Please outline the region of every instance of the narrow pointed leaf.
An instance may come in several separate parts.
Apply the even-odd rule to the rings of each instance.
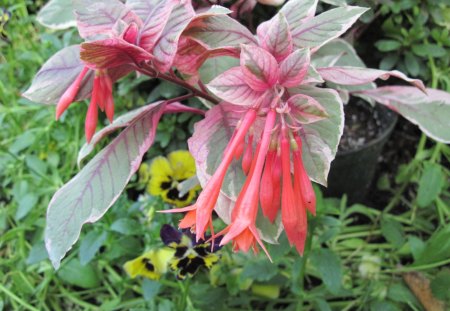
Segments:
[[[232,103],[236,105],[252,105],[262,96],[263,92],[258,92],[253,89],[245,82],[244,75],[240,67],[235,67],[226,71],[210,82],[207,87],[213,94],[226,101]]]
[[[279,12],[284,15],[291,31],[295,30],[303,24],[307,20],[314,17],[318,1],[319,0],[291,0],[286,2]],[[267,33],[270,24],[276,17],[275,15],[271,20],[260,24],[257,29],[257,34],[263,34]]]
[[[132,10],[118,0],[98,0],[94,1],[86,0],[74,0],[73,3],[77,20],[78,29],[81,37],[87,40],[103,39],[109,37],[114,26],[119,20],[122,20],[128,24],[134,22],[141,25],[141,21],[138,16],[131,11]]]
[[[318,68],[317,70],[324,80],[343,85],[363,85],[372,82],[377,79],[387,80],[390,76],[402,79],[412,84],[421,90],[425,91],[425,86],[421,80],[408,78],[407,76],[397,70],[389,71],[374,69],[356,67],[344,66],[336,67]]]
[[[335,157],[340,139],[343,131],[344,121],[343,104],[339,95],[335,90],[322,88],[318,88],[310,86],[303,86],[300,88],[289,89],[291,94],[302,94],[314,98],[325,110],[328,116],[327,118],[311,124],[305,124],[302,131],[300,133],[303,144],[302,153],[304,164],[309,177],[314,181],[325,186],[327,185],[327,178],[331,163]]]
[[[80,58],[90,67],[97,69],[114,68],[122,65],[129,64],[138,65],[151,59],[152,55],[136,45],[131,44],[122,39],[116,38],[107,39],[84,43],[81,46]]]
[[[325,82],[317,71],[314,67],[315,66],[310,65],[308,69],[307,73],[302,82],[304,84],[317,84]]]
[[[227,48],[231,48],[238,49],[241,44],[248,44],[257,45],[257,42],[252,33],[244,26],[227,15],[216,15],[214,16],[208,16],[194,20],[183,34],[192,38],[197,41],[208,49]]]
[[[147,15],[145,19],[144,18],[144,23],[139,35],[139,41],[138,39],[139,46],[148,51],[151,51],[160,37],[168,21],[173,9],[177,3],[172,0],[167,1],[159,1]]]
[[[23,96],[37,103],[50,104],[56,104],[62,95],[78,76],[85,65],[79,58],[80,49],[79,45],[74,45],[65,48],[53,55],[41,68],[33,80],[31,85]],[[92,90],[93,71],[87,73],[77,94],[75,101],[81,100],[89,97]]]
[[[58,268],[62,259],[79,237],[82,226],[86,223],[93,223],[103,216],[109,208],[118,198],[131,177],[138,169],[144,154],[152,144],[155,136],[157,124],[164,110],[164,103],[162,103],[136,120],[131,124],[105,148],[100,152],[70,181],[55,193],[48,207],[45,234],[45,244],[54,268]]]
[[[308,124],[316,122],[324,119],[328,117],[328,115],[324,107],[317,101],[313,98],[309,96],[301,94],[297,94],[289,98],[288,102],[291,106],[291,113],[300,123],[304,124]]]
[[[294,87],[299,86],[308,72],[309,68],[310,60],[310,53],[308,49],[299,49],[290,55],[280,64],[279,81],[280,84],[286,87]]]
[[[356,22],[356,20],[368,9],[354,6],[348,6],[346,7],[338,8],[327,11],[307,21],[296,28],[291,30],[294,46],[300,48],[304,47],[313,48],[318,48],[331,40],[340,36]]]
[[[353,46],[343,39],[338,38],[331,41],[324,45],[312,55],[311,62],[315,68],[323,67],[342,66],[367,67],[357,54]]]
[[[127,0],[126,2],[126,6],[130,8],[142,21],[145,21],[159,2],[164,1],[162,0]]]
[[[264,91],[272,87],[278,81],[278,66],[277,62],[273,56],[263,49],[258,47],[246,45],[241,45],[240,65],[245,81],[250,87],[256,91]]]
[[[189,0],[186,4],[177,4],[173,9],[166,25],[152,52],[155,58],[154,63],[155,67],[162,72],[168,71],[172,65],[177,50],[179,38],[195,14]]]
[[[273,55],[278,62],[279,62],[286,58],[292,51],[293,46],[292,43],[292,38],[289,30],[289,26],[286,19],[282,13],[279,13],[271,20],[266,33],[262,34],[258,34],[262,47],[266,49],[269,53]]]
[[[433,89],[426,89],[427,94],[425,94],[417,88],[405,86],[387,86],[369,90],[360,91],[355,93],[366,96],[378,102],[387,106],[418,126],[428,136],[438,141],[445,143],[450,143],[450,93]]]

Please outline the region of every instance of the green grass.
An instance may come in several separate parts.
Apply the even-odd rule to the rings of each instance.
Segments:
[[[170,215],[154,214],[163,205],[159,200],[147,197],[143,202],[133,202],[124,194],[100,222],[85,226],[80,241],[68,255],[59,271],[55,271],[46,257],[43,241],[46,207],[53,193],[77,172],[76,156],[83,142],[84,104],[75,104],[59,123],[54,120],[54,107],[34,104],[20,97],[43,62],[59,49],[76,41],[76,32],[51,32],[38,25],[30,12],[40,5],[38,1],[6,0],[5,6],[12,12],[12,18],[7,27],[9,42],[0,42],[0,183],[0,310],[218,310],[222,304],[224,310],[272,310],[276,308],[290,310],[424,310],[402,280],[403,272],[421,271],[432,280],[447,270],[450,245],[447,233],[450,216],[448,183],[426,208],[417,206],[416,189],[430,180],[423,180],[424,162],[436,164],[447,163],[450,154],[448,146],[427,144],[424,137],[418,147],[416,158],[401,170],[397,182],[390,187],[392,199],[386,211],[361,205],[348,206],[345,199],[323,199],[318,192],[318,216],[311,220],[311,251],[302,259],[289,246],[283,236],[280,244],[269,248],[275,260],[273,265],[262,255],[233,254],[228,246],[223,250],[221,262],[209,273],[203,271],[190,281],[178,282],[171,273],[158,282],[129,279],[122,268],[124,262],[142,253],[145,249],[160,246],[159,227],[164,223],[177,223]],[[122,98],[118,103],[122,111],[130,105],[140,105],[146,101],[123,81],[116,89]],[[167,133],[171,133],[180,121],[170,117],[162,124],[157,151],[178,148]],[[81,252],[83,244],[88,245],[86,235],[97,236],[106,233],[102,247],[88,254]],[[252,284],[276,285],[282,293],[275,299],[259,294]],[[120,231],[113,225],[124,218],[132,223]],[[429,259],[416,261],[424,246]],[[445,297],[445,291],[434,290],[438,296]],[[178,133],[178,145],[186,134]],[[89,262],[80,266],[80,258]],[[444,174],[448,177],[448,170],[442,167]],[[363,215],[365,222],[357,221]]]

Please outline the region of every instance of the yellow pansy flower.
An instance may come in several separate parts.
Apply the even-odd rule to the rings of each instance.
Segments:
[[[158,280],[161,276],[167,272],[169,264],[175,253],[175,250],[167,247],[163,248],[151,250],[136,258],[132,260],[128,261],[124,264],[124,268],[128,275],[132,278],[134,278],[138,276],[142,276],[154,280]]]
[[[148,170],[148,174],[150,178],[147,189],[150,194],[155,196],[159,196],[167,203],[180,207],[187,206],[194,198],[199,187],[192,189],[181,197],[180,195],[179,184],[195,175],[196,171],[195,166],[195,162],[191,154],[186,149],[172,152],[166,157],[161,156],[154,158]],[[141,180],[148,176],[145,173],[140,171]]]

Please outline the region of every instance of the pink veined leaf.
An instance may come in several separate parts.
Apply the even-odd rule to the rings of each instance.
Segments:
[[[292,116],[299,122],[303,124],[310,124],[327,118],[328,115],[325,109],[318,101],[311,97],[306,95],[301,94],[297,94],[289,98],[288,103],[290,105],[291,111]]]
[[[245,82],[244,75],[240,67],[233,67],[217,77],[208,84],[207,87],[213,94],[222,99],[226,101],[236,105],[249,106],[254,104],[260,99],[264,92],[258,92],[253,89]]]
[[[387,106],[418,126],[428,136],[436,140],[447,144],[450,143],[450,93],[439,90],[431,89],[426,89],[426,94],[414,87],[404,86],[387,86],[374,89],[353,92],[356,94],[361,94]]]
[[[185,30],[195,13],[189,0],[184,4],[178,4],[174,7],[167,23],[161,35],[151,53],[155,56],[154,64],[157,69],[162,72],[168,71],[172,65],[174,59],[177,51],[178,43],[181,33]]]
[[[131,11],[132,10],[118,0],[98,0],[94,1],[86,0],[75,0],[73,1],[78,28],[81,37],[87,40],[103,39],[109,37],[114,26],[119,20],[123,20],[127,24],[134,22],[141,26],[142,22],[138,16]]]
[[[33,80],[31,85],[23,96],[35,102],[46,104],[56,104],[62,95],[78,76],[86,65],[79,59],[80,45],[74,45],[62,49],[52,56],[41,68]],[[92,89],[92,83],[94,76],[94,72],[88,72],[85,77],[74,101],[82,100],[90,96]]]
[[[107,39],[85,43],[81,44],[80,59],[91,68],[99,69],[112,68],[126,64],[134,64],[138,65],[141,63],[152,59],[152,55],[141,48],[122,39],[116,38]]]
[[[313,17],[315,13],[317,5],[318,0],[288,0],[285,4],[278,12],[284,15],[288,24],[290,31],[294,30],[307,20]],[[262,23],[258,26],[257,31],[259,38],[262,38],[268,31],[270,24],[277,17],[275,16],[270,20]]]
[[[82,226],[86,223],[92,223],[100,219],[118,198],[133,174],[137,171],[144,155],[154,141],[157,125],[165,107],[165,101],[145,112],[125,129],[106,147],[101,151],[71,180],[55,193],[48,207],[45,234],[45,244],[51,261],[56,270],[59,266],[61,260],[79,237]]]
[[[164,1],[162,0],[127,0],[126,2],[126,6],[130,8],[142,21],[145,21],[147,17],[148,17],[159,2]]]
[[[348,6],[329,10],[302,23],[297,27],[291,30],[294,46],[298,48],[302,48],[304,47],[317,49],[331,40],[340,36],[353,25],[356,21],[367,9],[355,6]]]
[[[90,142],[91,143],[85,143],[81,148],[78,154],[77,163],[79,167],[82,160],[88,156],[94,149],[95,145],[103,139],[103,138],[121,128],[127,127],[144,114],[154,109],[163,103],[160,101],[139,108],[128,112],[115,119],[113,123],[103,128],[99,131],[95,133]],[[187,106],[184,105],[178,102],[167,103],[164,109],[164,113],[182,113],[184,112],[197,114],[204,115],[205,112],[203,110]]]
[[[230,17],[225,15],[206,15],[204,16],[200,16],[194,19],[189,25],[183,35],[190,37],[203,45],[206,49],[211,50],[221,48],[232,48],[238,50],[241,44],[257,45],[257,42],[252,33],[244,26]]]
[[[303,85],[301,87],[288,89],[291,95],[299,94],[308,96],[314,98],[325,110],[328,116],[327,118],[308,124],[304,124],[300,134],[302,141],[302,156],[304,165],[309,177],[314,181],[324,186],[327,186],[327,178],[331,163],[335,157],[344,126],[344,119],[343,104],[341,99],[335,90]]]
[[[317,70],[324,80],[338,84],[345,85],[361,85],[366,84],[372,82],[377,79],[387,80],[390,76],[405,80],[418,88],[423,91],[426,92],[425,86],[421,80],[409,78],[401,72],[396,70],[390,71],[386,71],[382,70],[365,68],[345,66],[341,66],[337,67],[332,67],[318,68]]]
[[[278,64],[273,56],[263,49],[255,46],[245,45],[241,45],[240,65],[245,81],[250,87],[256,91],[264,91],[270,88],[276,84],[278,80]]]
[[[299,86],[307,74],[310,67],[310,54],[309,49],[298,49],[293,53],[288,56],[280,65],[279,76],[279,83],[284,86],[289,88]]]
[[[146,17],[144,24],[140,32],[138,43],[139,46],[148,51],[151,51],[160,37],[163,31],[176,4],[176,0],[170,0],[168,1],[160,1]]]
[[[261,42],[261,46],[266,49],[269,53],[273,55],[278,62],[280,62],[286,58],[292,51],[292,47],[293,48],[291,35],[289,30],[289,26],[286,19],[282,13],[278,13],[270,22],[269,26],[266,33],[262,34],[258,33],[258,36]]]

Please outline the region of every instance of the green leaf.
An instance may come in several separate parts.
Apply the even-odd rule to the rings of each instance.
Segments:
[[[372,302],[370,305],[370,311],[401,311],[401,310],[398,306],[391,302],[387,301],[375,301],[377,302]]]
[[[38,196],[32,192],[28,193],[23,197],[19,200],[18,208],[16,212],[15,219],[18,221],[25,217],[32,210],[34,206],[35,207],[38,200]]]
[[[412,46],[412,50],[416,55],[424,57],[442,57],[446,55],[447,53],[446,49],[438,45],[434,44],[417,44],[419,45],[414,45]]]
[[[449,240],[450,232],[450,224],[446,224],[448,225],[433,233],[433,235],[426,241],[424,249],[414,263],[413,266],[417,266],[422,265],[429,264],[442,261],[450,258],[450,238]]]
[[[420,207],[426,207],[430,205],[439,195],[445,183],[445,178],[444,173],[441,166],[437,164],[433,163],[425,163],[423,173],[419,181],[419,185],[417,197],[417,202]]]
[[[415,236],[409,236],[408,239],[408,241],[413,257],[415,260],[420,257],[425,247],[425,243],[422,240]]]
[[[416,76],[419,75],[420,71],[420,65],[418,59],[411,53],[407,52],[405,55],[405,65],[408,70],[408,71],[412,76]]]
[[[68,262],[61,267],[57,274],[60,279],[69,284],[81,287],[87,289],[94,288],[100,286],[100,280],[96,270],[90,265],[82,265],[77,258],[73,258]]]
[[[100,248],[103,244],[107,237],[107,231],[100,232],[96,231],[91,231],[85,236],[80,245],[79,256],[80,264],[85,265],[91,261],[94,257]]]
[[[395,220],[391,218],[382,217],[381,222],[381,231],[386,240],[392,244],[396,247],[400,248],[405,242],[405,239],[403,229],[400,223]]]
[[[386,52],[394,51],[400,48],[402,44],[401,43],[401,42],[394,40],[380,40],[376,42],[375,45],[379,51]]]
[[[152,301],[158,294],[160,290],[161,286],[161,282],[160,284],[159,282],[147,279],[144,279],[143,284],[142,282],[142,287],[144,299],[148,301]]]
[[[383,70],[391,70],[397,63],[399,59],[399,55],[395,53],[390,53],[384,57],[383,58],[380,63],[379,67]]]
[[[341,263],[339,257],[331,250],[322,248],[313,250],[310,255],[310,260],[311,264],[315,267],[327,289],[333,294],[337,294],[342,287],[342,270]]]
[[[430,285],[433,295],[437,298],[443,301],[450,301],[450,272],[449,268],[444,270],[440,271],[433,280],[432,280]]]
[[[243,271],[241,275],[241,279],[245,279],[247,278],[253,280],[262,281],[268,281],[277,274],[277,270],[271,262],[264,258],[263,260],[255,261],[248,261],[244,266]]]
[[[414,295],[407,286],[403,283],[395,283],[391,285],[390,285],[388,289],[387,296],[390,299],[397,302],[408,303],[412,303],[416,305],[418,305],[419,304],[416,297]]]
[[[31,265],[39,262],[48,258],[48,256],[47,252],[45,248],[45,245],[43,241],[40,241],[33,245],[26,260],[26,265]]]
[[[126,235],[134,235],[138,234],[142,232],[141,225],[136,221],[132,219],[126,218],[122,218],[117,220],[112,224],[111,225],[110,229],[113,231]]]

